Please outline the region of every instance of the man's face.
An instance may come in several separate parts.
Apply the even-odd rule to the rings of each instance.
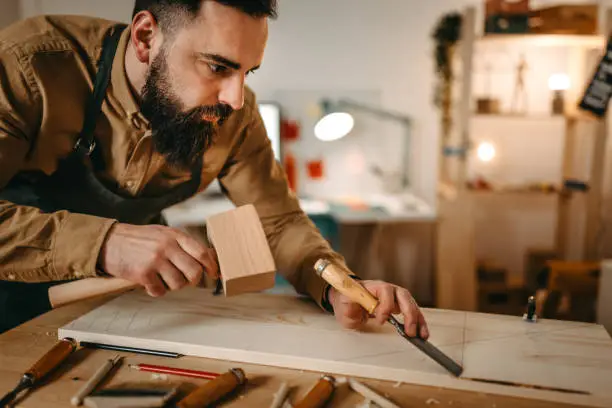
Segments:
[[[169,163],[179,167],[189,167],[201,155],[211,142],[217,129],[233,111],[242,108],[244,101],[244,88],[247,75],[258,68],[262,61],[267,37],[267,19],[251,17],[240,11],[212,1],[204,1],[197,18],[188,25],[175,31],[173,38],[166,37],[152,42],[150,64],[142,94],[141,110],[151,123],[154,143],[157,150],[164,155]],[[163,36],[159,29],[155,36]]]

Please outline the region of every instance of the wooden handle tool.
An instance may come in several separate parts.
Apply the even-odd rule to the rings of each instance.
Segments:
[[[215,379],[208,382],[204,385],[198,388],[179,401],[177,405],[178,408],[195,408],[206,407],[214,403],[240,386],[246,384],[247,380],[246,376],[243,370],[239,368],[233,368],[226,373],[221,375]]]
[[[316,273],[339,292],[349,298],[354,302],[360,304],[368,313],[372,314],[378,305],[379,301],[366,289],[357,281],[351,278],[347,272],[339,267],[324,259],[320,259],[315,264],[314,268]],[[394,316],[390,316],[388,322],[392,324],[400,335],[411,343],[455,376],[460,376],[463,371],[462,367],[443,353],[429,342],[419,337],[409,337],[405,332],[404,325],[397,320]]]
[[[325,406],[331,397],[335,388],[335,379],[330,376],[323,376],[315,385],[298,403],[293,406],[293,408],[319,408]]]
[[[76,348],[77,344],[73,339],[67,338],[61,340],[50,350],[35,363],[23,376],[21,380],[14,390],[10,392],[0,400],[0,407],[6,406],[16,398],[20,392],[30,388],[35,385],[57,367],[66,360]]]

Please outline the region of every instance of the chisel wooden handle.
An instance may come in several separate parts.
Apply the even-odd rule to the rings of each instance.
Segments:
[[[303,399],[293,406],[293,408],[319,408],[324,406],[329,400],[334,390],[335,380],[332,376],[323,376],[317,383],[304,397]]]
[[[123,292],[136,288],[139,285],[130,281],[118,278],[87,278],[84,279],[53,286],[48,290],[49,300],[52,308],[56,308],[76,302],[104,295]]]
[[[339,267],[332,264],[328,260],[321,259],[316,262],[314,268],[316,273],[342,294],[346,296],[356,303],[360,304],[368,313],[373,314],[379,302],[372,294],[356,281],[350,277],[348,273]]]
[[[177,408],[197,408],[209,406],[234,390],[239,386],[245,384],[247,380],[244,371],[239,368],[235,368],[221,375],[215,379],[208,382],[190,393],[177,404]]]
[[[67,338],[61,340],[32,366],[25,374],[30,377],[34,384],[39,381],[55,368],[61,364],[76,348],[76,342],[72,339]]]

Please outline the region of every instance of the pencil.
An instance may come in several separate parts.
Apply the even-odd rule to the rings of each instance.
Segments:
[[[110,371],[123,357],[116,356],[112,359],[108,359],[94,374],[72,398],[71,401],[72,405],[76,406],[80,406],[82,404],[83,400],[104,378]]]
[[[129,365],[129,367],[140,371],[144,371],[156,373],[175,375],[207,379],[213,379],[217,378],[220,374],[211,372],[201,371],[171,367],[160,366],[156,365],[144,364],[138,364],[136,365]]]

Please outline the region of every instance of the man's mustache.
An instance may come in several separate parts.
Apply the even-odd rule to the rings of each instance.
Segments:
[[[209,117],[213,117],[217,119],[221,123],[229,117],[234,110],[230,105],[224,104],[218,104],[210,106],[203,106],[195,108],[190,111],[187,116],[194,119],[199,120],[204,116]]]

